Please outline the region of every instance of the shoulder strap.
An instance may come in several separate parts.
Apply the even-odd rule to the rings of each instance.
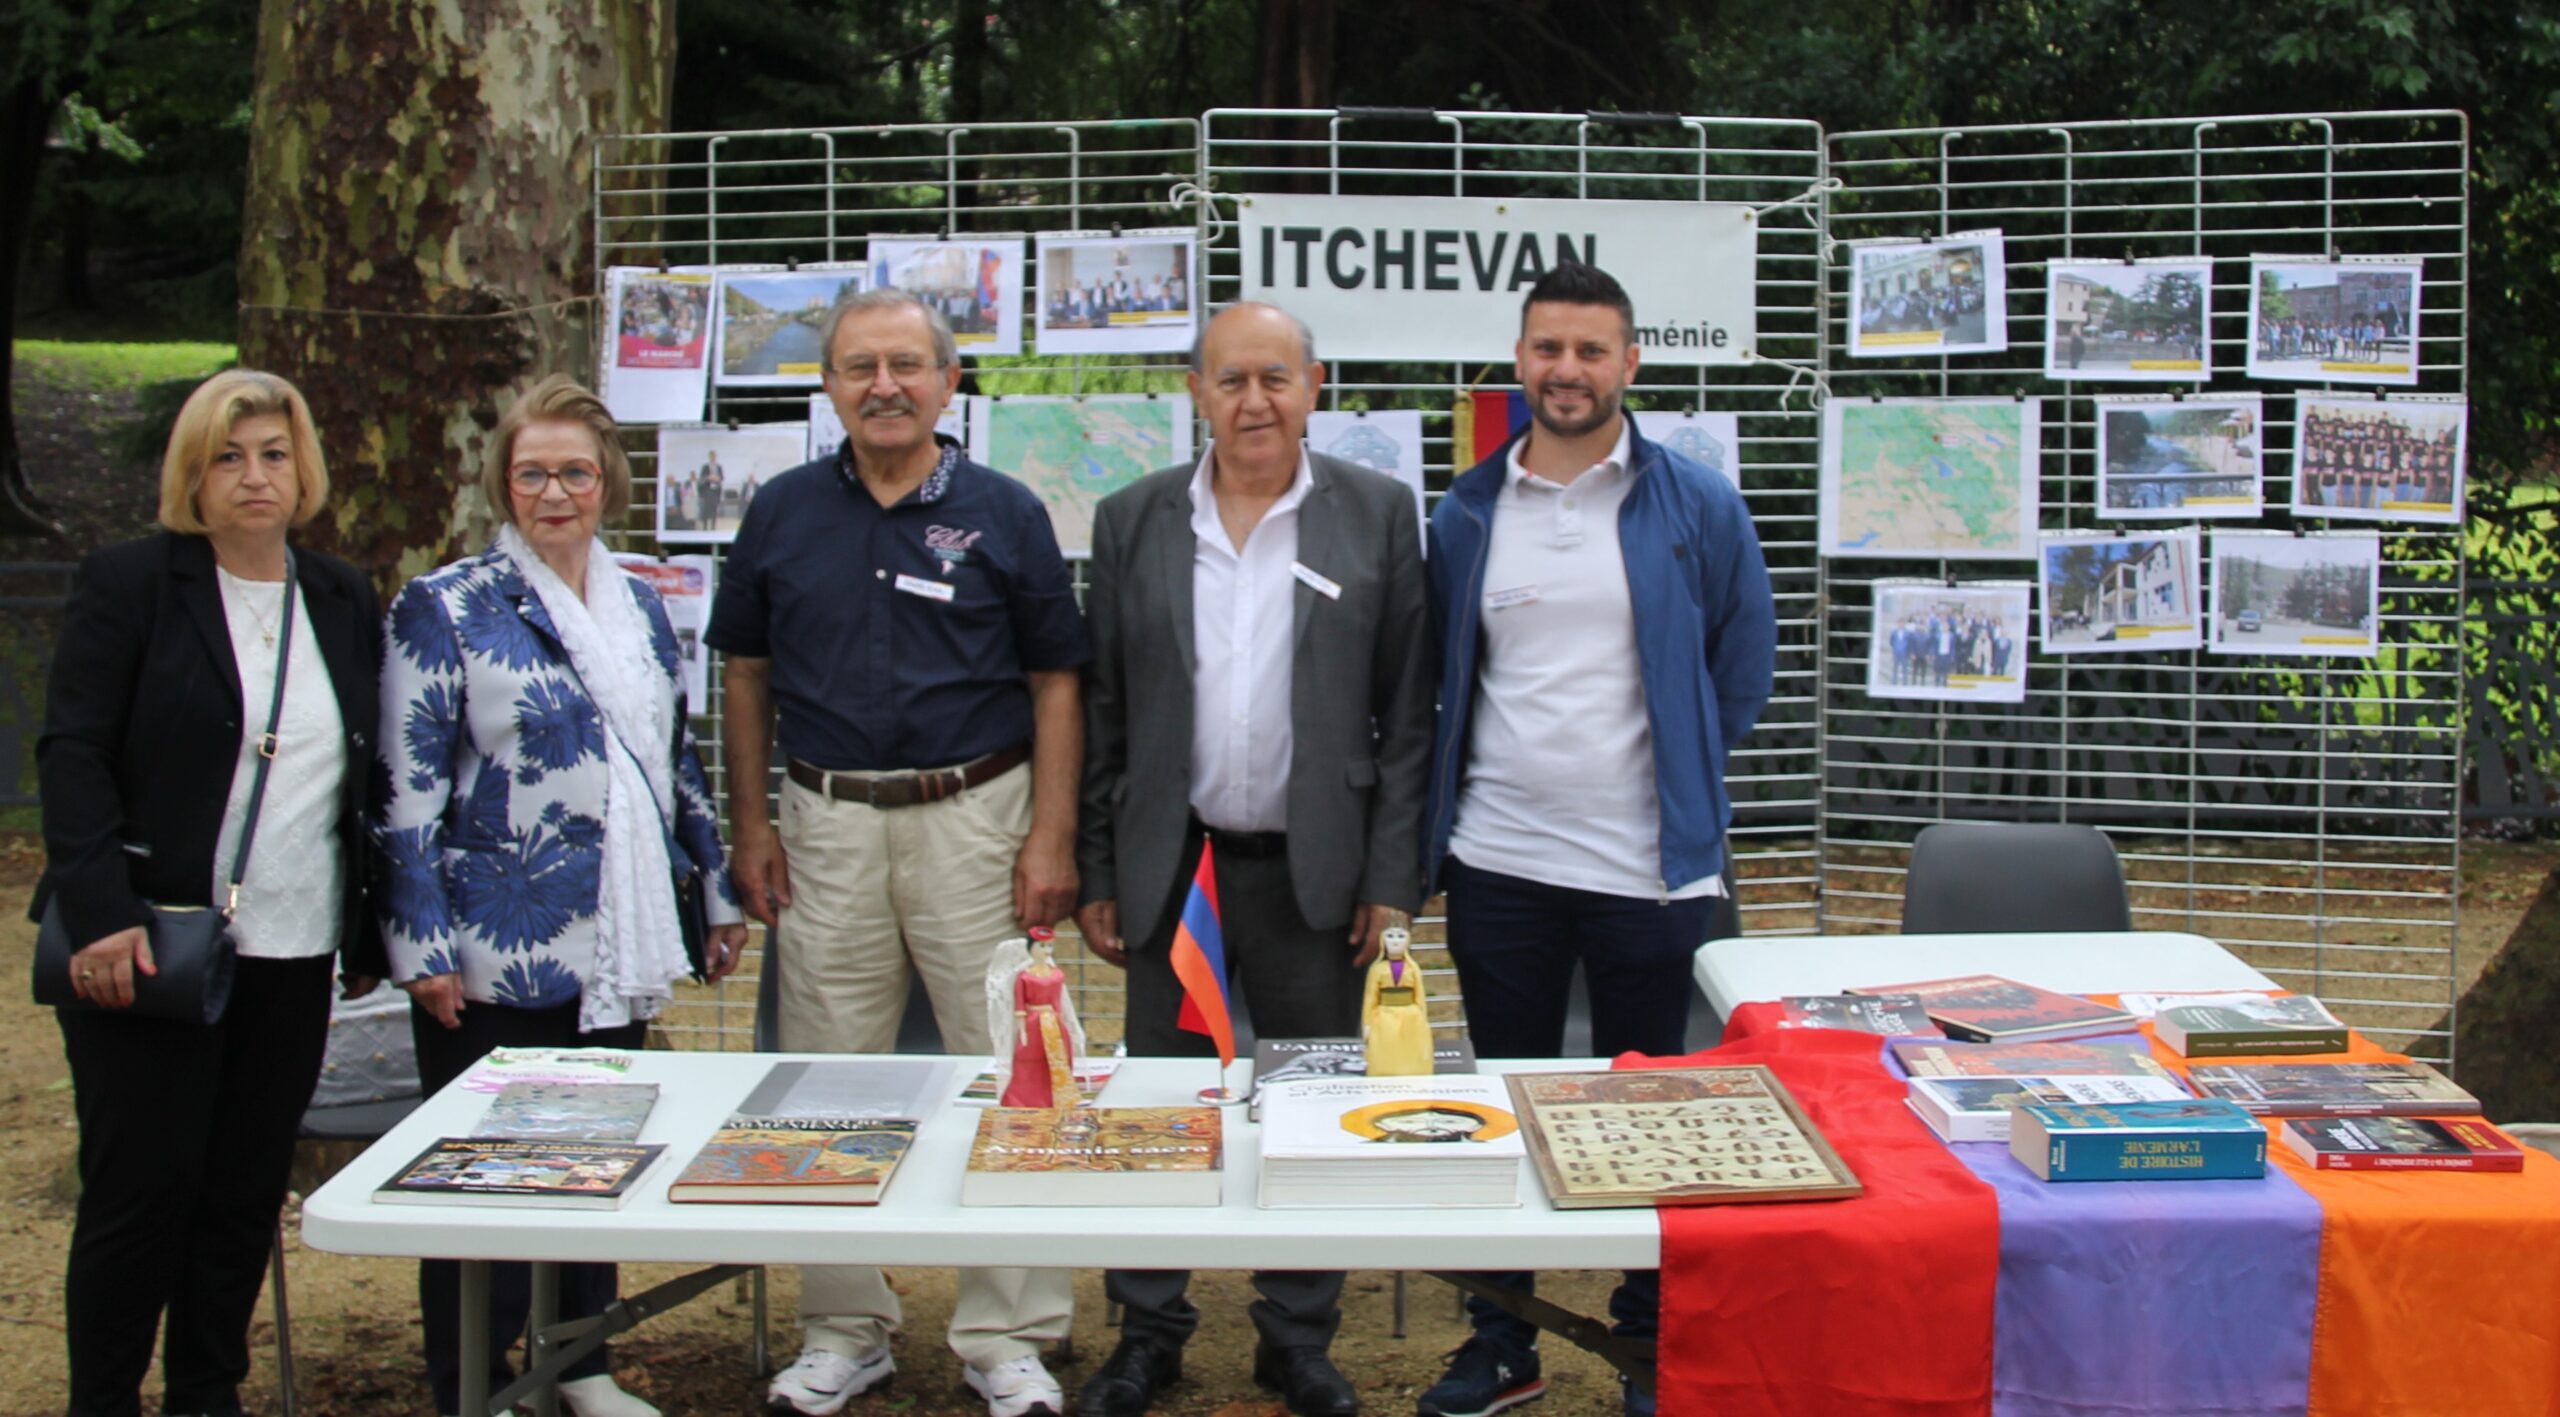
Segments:
[[[266,726],[257,744],[257,760],[242,830],[229,877],[227,897],[222,909],[226,917],[235,914],[269,775],[279,745],[277,737],[286,690],[288,666],[298,599],[298,565],[288,549],[273,693]]]

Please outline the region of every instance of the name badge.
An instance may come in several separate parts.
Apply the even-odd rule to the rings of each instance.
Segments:
[[[931,580],[902,573],[895,577],[894,586],[899,591],[941,602],[950,602],[955,598],[956,588],[952,583]]]
[[[1540,588],[1534,584],[1485,593],[1484,605],[1487,612],[1497,612],[1510,608],[1536,603],[1540,598]]]
[[[1301,562],[1292,562],[1291,571],[1297,580],[1329,599],[1338,601],[1343,590],[1338,583],[1311,569]]]

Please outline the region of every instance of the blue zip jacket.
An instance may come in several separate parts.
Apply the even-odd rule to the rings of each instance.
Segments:
[[[1730,749],[1748,734],[1772,694],[1776,640],[1774,601],[1756,532],[1741,494],[1720,476],[1645,439],[1628,421],[1631,486],[1621,508],[1619,528],[1651,733],[1660,813],[1660,871],[1664,893],[1723,869],[1732,807],[1724,779]],[[1427,582],[1443,660],[1424,844],[1426,875],[1434,892],[1454,829],[1475,694],[1489,531],[1512,448],[1523,432],[1453,482],[1430,518]]]

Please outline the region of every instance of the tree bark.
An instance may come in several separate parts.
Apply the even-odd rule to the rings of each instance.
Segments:
[[[550,371],[594,380],[593,162],[597,135],[662,130],[669,112],[675,41],[673,0],[262,0],[240,274],[242,363],[292,378],[310,399],[332,472],[332,503],[305,535],[397,585],[491,531],[473,484],[486,433],[515,392]]]
[[[28,485],[14,425],[14,337],[19,279],[25,251],[29,213],[49,131],[59,103],[41,77],[30,72],[0,91],[0,535],[42,535],[56,529],[49,514]]]

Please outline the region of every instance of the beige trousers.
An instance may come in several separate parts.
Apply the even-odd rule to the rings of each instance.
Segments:
[[[780,1046],[787,1051],[863,1053],[890,1051],[907,1001],[911,966],[925,981],[946,1051],[965,1060],[990,1054],[984,976],[994,946],[1021,933],[1012,911],[1012,870],[1031,820],[1031,768],[1025,764],[955,798],[894,810],[835,800],[786,780],[782,789],[780,835],[789,863],[793,904],[780,914],[778,993]],[[961,1269],[948,1344],[963,1361],[984,1369],[1027,1355],[1068,1333],[1072,1298],[1072,1270]],[[854,1357],[884,1342],[902,1321],[899,1300],[876,1266],[802,1267],[801,1320],[805,1345]]]

